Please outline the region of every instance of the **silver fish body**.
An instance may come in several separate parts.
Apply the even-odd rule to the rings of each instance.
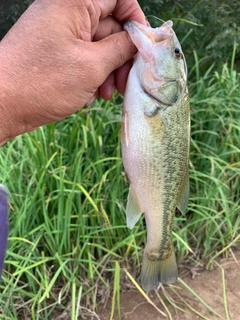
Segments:
[[[172,228],[176,207],[182,212],[187,208],[189,190],[188,175],[189,142],[190,132],[190,113],[186,80],[186,72],[181,47],[173,30],[171,20],[164,23],[162,27],[154,29],[150,27],[143,26],[135,22],[128,22],[125,27],[138,49],[134,64],[129,75],[124,98],[122,133],[121,137],[123,162],[125,170],[130,181],[130,187],[126,212],[128,226],[132,228],[144,212],[147,229],[147,243],[144,251],[141,275],[141,285],[147,292],[162,283],[166,284],[176,282],[178,275],[177,266],[172,241]]]

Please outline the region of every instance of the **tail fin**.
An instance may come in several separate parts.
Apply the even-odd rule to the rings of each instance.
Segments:
[[[158,287],[159,283],[166,284],[170,284],[176,282],[178,277],[178,270],[174,251],[173,250],[171,255],[168,259],[162,260],[149,260],[146,253],[144,253],[141,274],[141,284],[142,286],[145,291],[149,291],[153,289]]]

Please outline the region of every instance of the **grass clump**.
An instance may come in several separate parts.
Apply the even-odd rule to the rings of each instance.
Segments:
[[[62,309],[69,307],[69,301],[75,301],[72,290],[81,294],[89,296],[89,301],[95,306],[98,287],[110,288],[107,277],[103,276],[114,269],[114,259],[123,260],[126,253],[124,249],[133,237],[124,225],[124,203],[121,198],[126,187],[122,172],[119,137],[119,121],[114,120],[116,108],[112,102],[107,104],[100,100],[91,109],[83,110],[62,122],[49,125],[15,139],[2,148],[0,154],[2,182],[7,185],[11,193],[10,229],[9,248],[5,266],[6,270],[3,276],[1,299],[5,308],[1,311],[5,316],[17,318],[18,312],[12,305],[22,305],[21,314],[25,309],[37,319],[48,318],[57,305]]]
[[[80,315],[89,315],[94,316],[98,301],[104,303],[113,291],[112,318],[114,307],[118,309],[120,318],[120,297],[119,292],[124,274],[120,268],[134,267],[138,275],[146,234],[143,218],[131,232],[126,226],[125,217],[125,208],[128,189],[128,181],[124,173],[121,160],[120,129],[122,97],[116,95],[111,102],[96,101],[91,108],[83,109],[63,121],[45,126],[12,140],[0,149],[0,172],[1,182],[7,185],[10,191],[10,233],[8,250],[1,284],[0,305],[0,319],[18,319],[30,317],[34,319],[54,319],[60,315],[68,319],[76,319]],[[240,75],[230,66],[224,65],[220,73],[214,71],[213,66],[201,77],[198,68],[199,63],[196,56],[196,64],[190,71],[191,77],[196,79],[189,85],[192,113],[192,139],[190,159],[190,178],[191,194],[187,213],[176,217],[174,227],[174,242],[180,262],[186,258],[189,252],[193,253],[193,261],[204,259],[208,261],[219,253],[227,250],[235,241],[239,241],[239,219],[240,129],[239,125],[240,111]]]
[[[201,249],[203,257],[209,256],[235,239],[239,233],[239,208],[240,204],[239,200],[240,188],[239,184],[240,164],[240,151],[239,147],[240,135],[239,116],[240,118],[240,99],[238,93],[240,89],[239,81],[240,75],[234,70],[233,65],[230,68],[224,63],[221,73],[209,71],[201,78],[196,71],[196,82],[190,85],[190,91],[195,93],[191,96],[192,116],[192,139],[190,159],[191,195],[189,207],[189,216],[187,226],[192,235],[191,237],[195,247]],[[196,66],[200,64],[197,61]]]

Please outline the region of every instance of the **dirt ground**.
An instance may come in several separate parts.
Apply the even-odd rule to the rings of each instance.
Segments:
[[[240,320],[240,247],[232,251],[228,258],[216,260],[219,265],[214,264],[213,270],[207,271],[203,268],[188,270],[180,269],[180,273],[181,279],[199,295],[201,299],[215,311],[219,316],[211,312],[185,287],[179,281],[171,287],[167,286],[163,289],[160,288],[158,292],[160,300],[154,291],[149,293],[149,297],[152,301],[166,316],[161,315],[137,290],[130,290],[126,291],[121,294],[121,319],[126,320],[160,320],[164,319],[183,320],[207,319],[211,320],[222,319]],[[98,319],[103,320],[110,320],[111,302],[110,300],[105,309],[98,311]],[[166,294],[176,304],[173,306],[166,300]],[[117,312],[112,319],[118,320]],[[226,295],[225,304],[224,303],[224,291]],[[166,315],[170,311],[171,317]],[[198,311],[201,315],[197,314]]]

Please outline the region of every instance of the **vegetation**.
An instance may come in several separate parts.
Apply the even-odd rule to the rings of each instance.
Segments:
[[[146,232],[144,217],[131,231],[126,227],[125,210],[129,182],[124,173],[121,160],[120,134],[122,102],[122,97],[117,94],[109,103],[99,99],[91,107],[83,109],[63,121],[45,126],[10,141],[0,149],[0,182],[8,186],[11,194],[10,201],[10,230],[8,250],[1,284],[0,305],[0,319],[54,319],[59,315],[63,315],[64,319],[77,319],[78,315],[95,315],[97,304],[104,302],[110,296],[112,300],[112,310],[118,309],[120,318],[119,297],[120,289],[131,281],[140,290],[131,278],[130,274],[138,279]],[[231,45],[232,55],[222,57],[229,62],[217,66],[211,65],[202,72],[201,66],[205,58],[190,49],[194,58],[189,65],[190,80],[189,85],[192,115],[192,135],[190,159],[190,182],[191,190],[188,210],[185,215],[178,215],[175,220],[173,238],[179,262],[187,259],[196,265],[201,260],[209,269],[216,257],[229,249],[236,242],[240,242],[239,206],[240,142],[240,76],[234,63],[239,47]]]
[[[33,1],[34,0],[1,0],[0,7],[0,39],[4,38],[3,37],[7,32],[20,16],[27,8]]]

